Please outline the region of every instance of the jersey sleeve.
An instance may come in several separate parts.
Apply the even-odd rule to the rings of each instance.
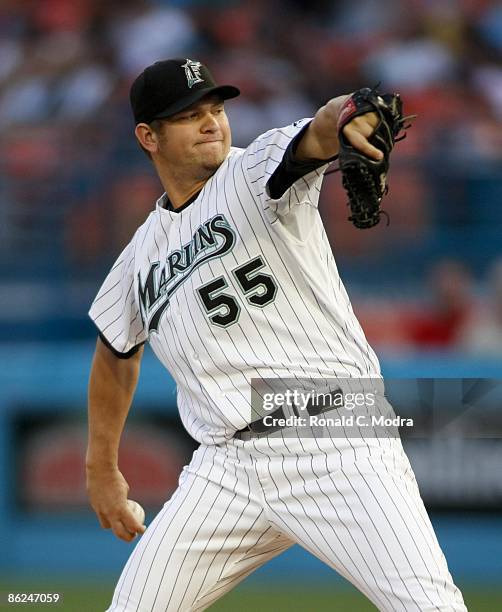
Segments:
[[[147,340],[147,336],[137,302],[135,298],[134,283],[134,263],[135,243],[134,238],[120,255],[107,276],[89,310],[89,315],[97,327],[102,338],[115,354],[126,357],[133,354],[137,348]]]
[[[302,119],[287,127],[271,130],[253,141],[246,151],[245,161],[248,178],[257,198],[267,212],[272,221],[276,218],[292,214],[299,214],[299,209],[309,207],[317,209],[324,172],[332,160],[292,163],[292,151],[303,133],[307,128],[312,119]]]

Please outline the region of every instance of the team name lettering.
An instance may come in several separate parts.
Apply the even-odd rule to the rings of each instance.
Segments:
[[[158,331],[160,320],[170,303],[170,299],[175,292],[194,270],[207,261],[224,255],[232,249],[235,243],[235,234],[223,214],[218,214],[198,227],[190,241],[179,249],[169,253],[164,264],[157,262],[152,263],[144,283],[141,278],[141,272],[138,273],[138,292],[141,314],[144,324],[148,323],[148,331]]]

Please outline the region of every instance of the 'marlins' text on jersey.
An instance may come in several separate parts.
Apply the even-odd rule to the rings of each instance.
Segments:
[[[157,331],[161,317],[169,305],[171,297],[182,283],[190,276],[195,269],[207,261],[224,255],[232,249],[235,243],[235,234],[223,214],[218,214],[199,226],[188,243],[182,246],[180,250],[172,251],[168,256],[163,266],[160,261],[152,263],[144,283],[142,281],[140,271],[138,275],[138,287],[140,310],[144,325],[148,322],[148,331]]]

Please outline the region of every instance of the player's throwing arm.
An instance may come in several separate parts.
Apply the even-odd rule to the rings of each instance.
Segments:
[[[117,537],[130,542],[136,535],[145,532],[144,518],[134,505],[128,504],[127,498],[129,487],[118,467],[118,451],[120,439],[138,379],[142,350],[129,359],[119,359],[98,339],[89,382],[89,424],[90,434],[86,460],[87,486],[90,502],[103,528],[112,530]]]

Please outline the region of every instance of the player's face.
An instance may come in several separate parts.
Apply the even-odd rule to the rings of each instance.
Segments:
[[[208,96],[177,114],[163,121],[161,129],[158,135],[158,147],[157,154],[160,161],[176,167],[180,170],[188,170],[201,177],[214,173],[228,155],[231,143],[231,133],[223,102],[218,96]]]

